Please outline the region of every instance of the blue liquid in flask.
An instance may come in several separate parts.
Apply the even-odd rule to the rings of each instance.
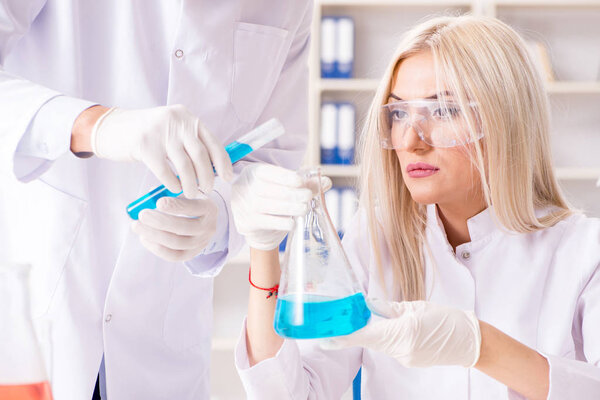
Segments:
[[[277,301],[274,324],[275,331],[282,337],[298,339],[310,339],[337,336],[349,334],[365,326],[372,315],[361,292],[344,298],[331,300],[329,297],[313,295],[304,296],[304,302],[299,305],[294,300],[294,294],[281,296]]]

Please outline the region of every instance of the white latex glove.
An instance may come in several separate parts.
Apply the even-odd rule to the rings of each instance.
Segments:
[[[304,183],[302,178],[294,171],[272,165],[259,163],[250,165],[245,168],[232,186],[231,199],[231,207],[235,225],[239,233],[245,236],[250,247],[260,250],[271,250],[277,247],[286,235],[293,227],[293,217],[303,215],[308,211],[308,203],[318,188],[317,182],[310,182]],[[331,180],[323,176],[321,184],[325,191],[331,187]],[[309,187],[316,188],[312,191]]]
[[[213,137],[194,115],[181,105],[174,105],[147,109],[131,110],[112,108],[99,118],[92,130],[91,137],[92,150],[98,157],[118,161],[142,161],[171,192],[179,193],[183,190],[185,197],[192,199],[198,195],[198,186],[205,194],[212,190],[214,181],[213,163],[216,171],[222,178],[228,181],[233,180],[233,171],[229,156],[222,145]],[[170,167],[169,160],[175,168],[175,173]],[[181,182],[177,178],[178,174]]]
[[[208,245],[216,230],[218,207],[213,200],[201,193],[197,199],[193,199],[166,197],[159,199],[156,210],[147,209],[140,212],[138,221],[132,222],[132,231],[139,235],[141,243],[152,253],[165,260],[173,262],[190,260],[199,254]]]
[[[424,301],[400,302],[392,302],[380,300],[367,300],[371,311],[387,319],[375,317],[363,328],[349,335],[326,339],[320,345],[326,349],[338,349],[355,346],[363,347],[384,353],[394,358],[405,367],[427,367],[439,365],[457,365],[470,368],[475,365],[480,356],[481,336],[479,323],[473,312],[458,309]]]

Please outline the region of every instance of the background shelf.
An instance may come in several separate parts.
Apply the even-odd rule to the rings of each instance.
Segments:
[[[334,6],[341,7],[387,7],[394,6],[406,8],[407,7],[471,7],[473,2],[467,1],[441,0],[322,0],[317,2],[323,7],[330,7]]]
[[[600,177],[600,168],[563,168],[559,167],[554,170],[558,179],[563,180],[598,180]],[[332,178],[341,177],[358,178],[361,169],[357,166],[322,165],[320,167],[323,174]],[[600,188],[599,190],[599,197],[600,195]]]
[[[548,93],[553,94],[600,94],[600,82],[596,81],[556,81],[552,82],[547,82],[547,89]]]
[[[325,164],[320,166],[323,175],[330,177],[348,177],[355,178],[359,176],[360,167],[356,165],[333,165]]]
[[[556,168],[556,174],[557,178],[561,180],[590,180],[597,181],[600,177],[600,168]],[[598,189],[599,197],[600,195],[600,189]]]
[[[334,91],[341,92],[375,92],[380,82],[380,79],[320,79],[316,86],[320,92]],[[548,93],[553,94],[557,93],[568,94],[600,94],[600,81],[553,81],[551,82],[546,82],[546,88]]]
[[[320,91],[375,91],[380,82],[379,79],[320,79],[317,85]]]
[[[558,7],[569,8],[579,8],[600,7],[600,1],[596,0],[525,0],[496,0],[494,4],[498,7],[515,7],[520,8],[525,7],[548,8]]]

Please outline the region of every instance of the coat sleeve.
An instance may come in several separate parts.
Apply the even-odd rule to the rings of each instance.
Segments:
[[[316,340],[294,340],[286,339],[275,357],[263,361],[251,367],[249,365],[246,344],[246,327],[245,322],[235,351],[235,361],[237,369],[249,399],[339,399],[348,389],[362,364],[363,349],[356,347],[340,350],[322,350]],[[365,292],[368,285],[369,244],[365,239],[364,230],[365,217],[363,213],[358,213],[348,227],[343,241],[343,245],[359,284]]]
[[[551,355],[544,355],[548,360],[550,368],[550,386],[548,400],[600,399],[600,265],[598,265],[583,290],[578,301],[575,322],[575,330],[580,330],[580,336],[583,342],[578,344],[582,352],[579,358],[585,358],[586,361],[573,360]]]
[[[296,32],[274,89],[269,100],[257,122],[256,126],[274,117],[278,118],[285,128],[286,133],[279,139],[266,145],[247,157],[251,162],[263,162],[278,165],[295,171],[300,165],[306,148],[308,125],[308,59],[312,14],[312,1],[307,1],[301,23]],[[215,251],[202,254],[186,263],[189,270],[197,276],[214,276],[218,274],[230,256],[236,255],[241,249],[245,242],[243,236],[236,231],[230,208],[230,199],[231,185],[218,178],[215,182],[215,191],[223,201],[218,205],[223,217],[219,217],[219,224],[227,224],[227,229],[222,239],[225,243],[216,243],[214,247]],[[236,164],[235,170],[238,174],[248,162],[240,162]]]
[[[94,104],[83,100],[67,97],[58,92],[10,74],[3,69],[4,61],[18,42],[28,31],[33,21],[44,7],[46,0],[0,0],[0,173],[11,175],[22,181],[29,181],[38,177],[50,167],[52,161],[69,151],[71,130],[74,121],[80,112]]]
[[[249,365],[246,344],[246,327],[245,322],[235,350],[235,363],[247,395],[248,399],[298,400],[311,399],[339,399],[346,392],[359,369],[362,361],[362,349],[357,347],[342,350],[328,351],[320,348],[317,340],[294,340],[286,339],[275,357],[263,361],[251,367]]]

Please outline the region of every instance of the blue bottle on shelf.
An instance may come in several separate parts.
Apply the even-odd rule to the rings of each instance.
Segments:
[[[321,21],[321,31],[320,54],[321,76],[323,78],[334,78],[337,76],[336,54],[336,18],[332,17],[323,17]]]
[[[336,150],[337,148],[337,153],[336,157],[339,164],[350,165],[354,163],[356,132],[355,106],[352,103],[344,102],[337,104],[337,112],[338,116],[337,129],[338,133]]]
[[[348,79],[353,77],[354,61],[354,22],[352,18],[348,17],[338,17],[336,20],[336,55],[335,59],[336,63],[336,77],[340,79]]]
[[[320,141],[321,152],[320,156],[321,160],[321,164],[338,164],[337,151],[338,125],[338,111],[337,104],[332,102],[324,102],[321,106],[321,137]]]

